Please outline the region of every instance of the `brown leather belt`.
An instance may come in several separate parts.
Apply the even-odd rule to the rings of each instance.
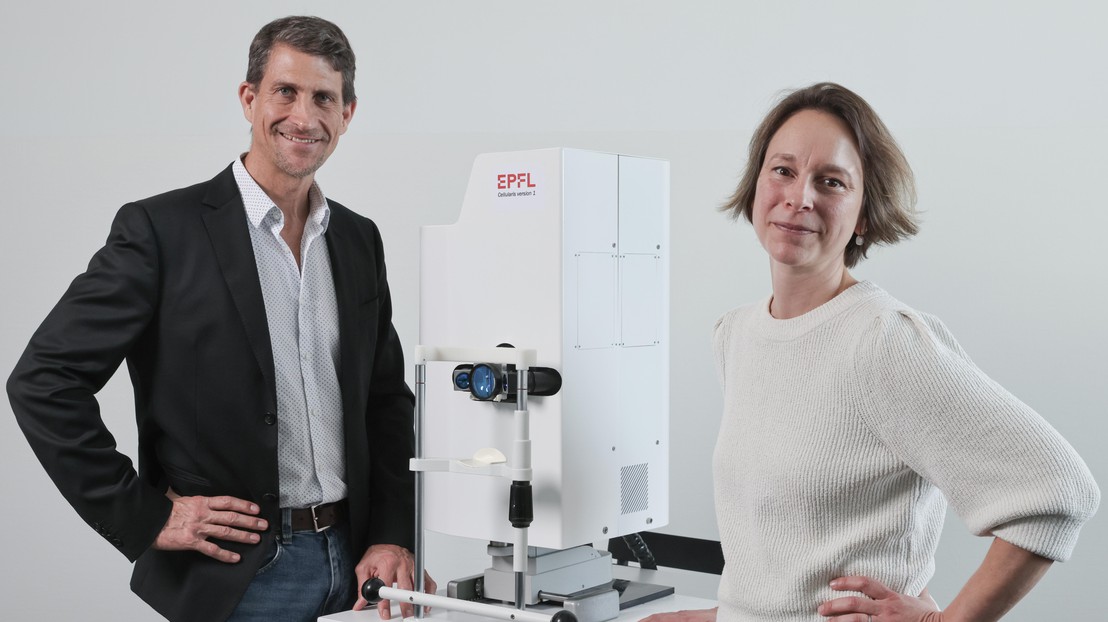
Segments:
[[[346,500],[304,508],[291,509],[291,525],[292,531],[310,531],[321,532],[331,527],[346,517]]]

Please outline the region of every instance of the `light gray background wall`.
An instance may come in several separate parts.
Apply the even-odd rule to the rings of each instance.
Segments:
[[[235,96],[251,36],[269,19],[291,13],[318,13],[345,28],[358,53],[360,102],[352,127],[318,177],[326,192],[379,222],[385,236],[398,329],[407,349],[416,344],[418,228],[455,220],[473,157],[482,152],[556,146],[591,148],[667,158],[672,162],[673,499],[671,532],[715,538],[708,465],[721,403],[708,348],[710,328],[719,313],[768,293],[767,263],[748,226],[730,223],[715,211],[735,183],[750,132],[780,90],[827,79],[845,83],[871,101],[897,135],[917,172],[925,223],[917,240],[877,252],[857,270],[908,303],[942,317],[982,368],[1039,411],[1078,448],[1103,486],[1108,480],[1105,407],[1108,401],[1105,252],[1108,124],[1105,120],[1108,9],[1086,2],[893,3],[587,2],[241,2],[131,3],[114,1],[9,3],[0,22],[2,176],[6,210],[0,369],[7,375],[33,330],[105,237],[114,211],[124,202],[209,178],[248,147],[248,130]],[[156,620],[126,588],[131,565],[79,519],[46,478],[10,416],[0,411],[0,619]],[[1108,521],[1103,512],[1087,525],[1072,562],[1056,566],[1009,619],[1103,619],[1103,563],[1108,560]],[[941,545],[932,591],[941,603],[949,601],[979,562],[988,542],[970,535],[952,514]],[[135,440],[129,382],[121,373],[101,393],[105,421],[132,456]],[[431,536],[430,562],[440,580],[478,570],[480,544]]]

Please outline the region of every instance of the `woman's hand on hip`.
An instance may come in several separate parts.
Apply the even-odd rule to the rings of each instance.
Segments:
[[[818,609],[819,614],[837,622],[942,622],[944,618],[936,603],[925,590],[919,597],[901,594],[890,589],[878,581],[864,576],[849,576],[834,579],[830,585],[833,590],[860,592],[865,596],[845,596],[824,602]]]

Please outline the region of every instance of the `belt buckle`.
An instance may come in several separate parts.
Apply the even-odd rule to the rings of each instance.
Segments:
[[[325,504],[321,504],[309,507],[311,514],[313,526],[314,533],[319,533],[328,529],[333,525],[326,525],[322,527],[319,526],[319,518],[317,514],[316,510]]]

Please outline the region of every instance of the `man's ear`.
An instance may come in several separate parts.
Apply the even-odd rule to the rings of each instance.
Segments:
[[[253,121],[252,111],[252,106],[257,95],[253,85],[248,82],[244,81],[239,86],[238,94],[245,118],[252,123]]]
[[[356,99],[344,105],[342,113],[342,125],[340,129],[340,135],[345,133],[346,130],[354,115],[357,104],[357,100]]]

